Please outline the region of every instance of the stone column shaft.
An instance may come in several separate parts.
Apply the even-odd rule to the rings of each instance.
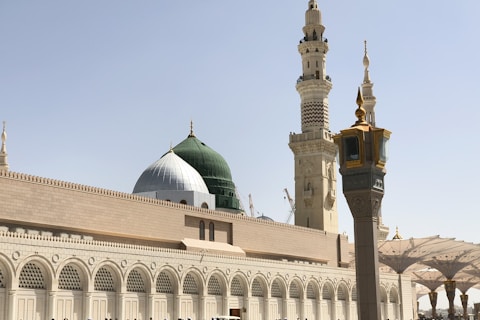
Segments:
[[[456,282],[452,280],[445,280],[444,285],[447,296],[449,302],[448,317],[451,320],[453,320],[455,315],[454,301],[455,295],[456,286]]]
[[[428,293],[432,309],[432,318],[436,318],[437,316],[436,308],[437,302],[438,293],[434,291],[432,291]]]
[[[356,267],[356,276],[358,295],[358,300],[357,307],[359,310],[359,320],[380,320],[381,317],[379,291],[378,253],[377,245],[371,245],[377,243],[377,219],[373,217],[354,218],[355,245]]]

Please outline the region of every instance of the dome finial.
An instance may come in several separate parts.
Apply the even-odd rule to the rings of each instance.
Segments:
[[[391,239],[394,240],[400,240],[404,238],[399,234],[398,225],[396,228],[396,232],[393,238]]]
[[[355,126],[362,125],[368,125],[366,121],[366,112],[364,108],[363,107],[363,102],[364,102],[360,88],[358,88],[358,90],[356,102],[358,106],[359,107],[355,110],[355,114],[358,119],[355,123],[354,127]]]
[[[8,170],[9,168],[7,157],[6,144],[7,137],[6,128],[6,123],[7,122],[3,121],[3,130],[1,136],[2,143],[0,151],[0,170]]]
[[[195,135],[193,131],[193,120],[191,120],[190,123],[190,133],[188,137],[195,137]]]

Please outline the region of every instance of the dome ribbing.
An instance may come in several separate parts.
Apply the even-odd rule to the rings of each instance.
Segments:
[[[188,137],[173,148],[174,152],[198,171],[204,180],[208,188],[209,192],[216,195],[216,207],[237,210],[240,208],[239,201],[236,196],[235,191],[235,186],[232,180],[230,168],[224,158],[219,154],[197,138],[191,133]]]

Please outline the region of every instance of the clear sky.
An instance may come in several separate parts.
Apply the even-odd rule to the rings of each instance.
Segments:
[[[283,192],[284,187],[294,194],[293,155],[288,146],[289,132],[300,132],[300,99],[294,85],[301,72],[301,60],[296,48],[302,35],[307,0],[265,1],[125,1],[1,0],[0,5],[0,120],[7,120],[7,148],[11,170],[131,193],[136,181],[145,168],[188,136],[191,119],[197,137],[222,155],[229,164],[243,203],[248,213],[248,194],[252,194],[256,211],[279,221],[286,221],[290,208]],[[336,132],[353,124],[356,92],[363,79],[363,41],[368,40],[371,78],[375,85],[377,125],[392,130],[383,204],[383,218],[393,234],[397,225],[403,238],[437,235],[478,243],[480,239],[478,222],[479,160],[478,124],[480,117],[478,98],[480,66],[479,59],[480,46],[475,36],[480,30],[480,0],[333,1],[319,0],[330,48],[327,57],[327,72],[334,83],[329,98],[331,130]],[[353,242],[353,220],[341,192],[341,177],[338,173],[339,232],[346,232]]]

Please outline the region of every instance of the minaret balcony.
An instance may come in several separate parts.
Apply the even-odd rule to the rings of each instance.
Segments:
[[[299,76],[299,77],[297,80],[297,84],[303,82],[303,81],[314,80],[318,80],[320,79],[320,75],[317,73],[318,74],[303,75]],[[326,75],[324,80],[325,80],[331,83],[331,79],[329,75]]]

